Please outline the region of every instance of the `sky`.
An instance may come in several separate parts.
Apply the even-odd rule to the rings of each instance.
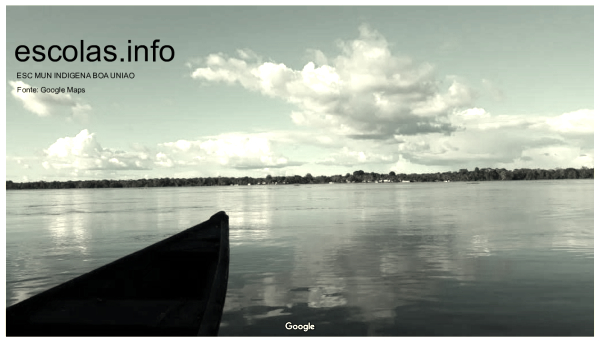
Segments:
[[[594,34],[593,6],[564,7],[415,7],[13,7],[6,7],[6,179],[14,181],[216,177],[322,175],[344,174],[358,170],[382,173],[427,173],[479,168],[540,168],[593,167],[594,157]],[[171,61],[106,62],[18,61],[14,53],[18,46],[53,45],[115,45],[118,58],[125,57],[128,45],[151,45],[157,38],[159,47],[171,45],[176,54]],[[17,78],[18,72],[134,73],[134,79],[67,79]],[[85,93],[36,94],[17,92],[17,87],[84,87]]]

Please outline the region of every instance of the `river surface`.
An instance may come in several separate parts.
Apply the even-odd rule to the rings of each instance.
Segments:
[[[593,335],[593,280],[594,234],[593,180],[560,180],[463,183],[408,183],[159,188],[39,190],[7,191],[6,198],[6,306],[12,304],[165,238],[205,220],[218,211],[225,210],[230,218],[231,263],[227,296],[219,334],[223,336],[311,335],[454,336]],[[313,324],[313,331],[286,330],[286,322],[298,325]]]

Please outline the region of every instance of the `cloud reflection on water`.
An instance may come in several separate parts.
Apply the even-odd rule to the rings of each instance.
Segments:
[[[314,186],[215,187],[209,188],[61,190],[40,192],[15,192],[7,194],[7,305],[71,278],[92,265],[99,266],[195,224],[224,209],[230,217],[231,261],[228,291],[221,335],[295,335],[282,327],[289,320],[299,324],[309,320],[318,326],[317,335],[396,335],[427,334],[425,322],[429,316],[438,320],[439,329],[429,334],[450,334],[464,332],[470,320],[496,319],[504,325],[472,324],[472,332],[510,333],[506,326],[519,325],[508,317],[529,310],[547,321],[529,321],[531,328],[522,326],[516,331],[526,334],[549,324],[557,327],[553,331],[568,332],[569,317],[581,317],[580,322],[589,322],[588,307],[574,304],[586,298],[593,298],[593,187],[588,182],[567,181],[563,182],[493,182],[470,186],[463,184],[366,184]],[[447,324],[455,316],[457,328]]]
[[[353,315],[337,317],[337,322],[344,325],[351,321],[370,322],[380,326],[394,325],[398,307],[411,307],[422,302],[441,302],[447,285],[471,287],[489,283],[505,284],[515,279],[520,280],[528,276],[515,271],[514,263],[525,255],[527,264],[538,259],[535,250],[543,250],[558,237],[564,241],[558,222],[550,224],[540,212],[543,206],[511,204],[512,211],[507,220],[500,220],[506,213],[491,212],[514,198],[498,198],[476,189],[460,198],[448,198],[458,193],[445,194],[431,189],[420,189],[426,194],[415,192],[408,193],[400,191],[355,192],[352,196],[335,198],[330,208],[311,211],[304,216],[289,211],[277,213],[272,211],[269,239],[257,241],[255,247],[261,250],[261,255],[270,255],[270,260],[277,260],[278,250],[269,251],[269,242],[282,238],[293,236],[287,247],[294,256],[280,258],[277,262],[288,266],[278,266],[278,272],[264,276],[268,283],[261,283],[261,274],[232,279],[225,310],[229,315],[241,315],[252,325],[258,325],[257,320],[267,317],[264,312],[244,309],[262,307],[282,313],[290,313],[298,306],[323,310],[327,308],[356,308]],[[533,197],[544,198],[553,196],[552,190],[536,189],[537,192],[516,196],[525,203]],[[252,251],[246,250],[238,256],[238,267],[243,268],[245,261],[252,258]],[[580,246],[590,251],[594,240],[579,236]],[[251,215],[245,218],[244,224],[254,226],[263,224],[253,220]],[[450,201],[466,201],[468,207],[448,205]],[[593,224],[588,215],[581,223],[589,227]],[[339,215],[336,211],[341,208],[356,208]],[[568,213],[571,205],[567,205],[556,209]],[[243,284],[243,295],[236,295],[239,284]],[[225,328],[222,333],[235,335],[234,331]],[[549,258],[543,265],[553,267]],[[477,197],[475,201],[468,201],[469,196]],[[280,222],[294,222],[288,226]],[[571,202],[576,206],[582,202]]]

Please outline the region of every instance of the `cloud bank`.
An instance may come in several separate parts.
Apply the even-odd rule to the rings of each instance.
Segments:
[[[456,77],[448,77],[445,81],[450,84],[444,88],[443,82],[436,79],[433,66],[429,64],[417,64],[408,58],[393,55],[386,40],[382,35],[366,26],[360,26],[360,36],[356,40],[339,43],[340,55],[329,59],[320,51],[314,50],[315,60],[321,63],[309,62],[300,70],[295,70],[282,63],[263,62],[254,54],[238,52],[240,58],[233,58],[221,53],[209,55],[205,60],[205,67],[196,68],[191,74],[192,78],[208,82],[220,82],[228,84],[239,84],[246,89],[284,100],[298,106],[299,110],[292,113],[290,118],[298,125],[328,129],[331,133],[357,138],[386,139],[398,134],[409,135],[428,133],[442,133],[447,134],[456,130],[447,118],[454,110],[468,107],[474,99],[474,92]]]
[[[143,152],[128,152],[107,148],[103,148],[97,140],[94,133],[90,133],[86,128],[73,137],[66,137],[57,139],[57,141],[44,150],[44,160],[41,165],[46,169],[67,170],[81,171],[79,170],[146,170],[150,168],[152,161],[149,155]]]
[[[356,40],[338,42],[339,54],[330,58],[318,50],[310,50],[314,58],[301,69],[294,69],[277,62],[265,62],[254,52],[238,51],[238,57],[230,57],[223,53],[212,54],[206,57],[202,66],[193,70],[190,77],[205,82],[217,82],[234,85],[272,97],[282,99],[298,107],[289,115],[295,124],[312,129],[320,141],[327,142],[331,150],[326,156],[313,158],[312,163],[322,165],[353,166],[370,163],[397,171],[408,169],[424,172],[477,166],[518,168],[523,167],[544,167],[593,166],[593,110],[583,109],[554,116],[544,116],[533,113],[525,115],[494,115],[474,105],[478,93],[490,94],[494,100],[502,101],[506,99],[504,92],[489,80],[483,79],[479,82],[480,89],[472,89],[458,76],[446,76],[441,79],[436,78],[434,66],[427,63],[418,64],[407,57],[394,54],[390,49],[390,45],[380,33],[364,25],[359,28],[359,36]]]
[[[289,158],[273,150],[272,143],[267,134],[261,134],[228,133],[223,135],[208,137],[198,140],[179,140],[175,142],[160,143],[159,148],[166,150],[169,155],[178,160],[180,164],[192,165],[207,164],[218,165],[239,170],[250,170],[255,169],[278,168],[301,165],[300,162],[290,160]]]
[[[180,140],[173,142],[160,143],[150,148],[137,144],[133,145],[132,151],[126,151],[102,147],[96,138],[96,134],[84,129],[73,137],[60,138],[43,151],[43,159],[41,163],[44,169],[57,171],[65,175],[77,176],[81,173],[89,175],[102,173],[90,173],[90,171],[162,170],[167,173],[178,172],[185,168],[214,170],[221,169],[252,170],[279,169],[292,166],[300,166],[301,162],[295,161],[274,150],[272,140],[268,134],[254,134],[232,133],[217,136],[205,137],[195,140]]]
[[[543,168],[593,166],[593,110],[580,110],[553,117],[531,115],[527,116],[501,115],[493,115],[480,108],[472,108],[454,113],[451,117],[452,125],[462,128],[449,136],[434,134],[422,136],[395,136],[398,143],[398,150],[403,160],[414,164],[428,166],[443,166],[450,170],[462,167],[503,167],[510,169],[525,167],[534,168]]]
[[[109,174],[118,177],[117,173],[135,175],[138,170],[152,170],[144,173],[155,177],[228,175],[241,176],[267,172],[275,174],[336,174],[361,169],[366,171],[408,173],[455,171],[462,168],[487,167],[512,169],[519,168],[594,167],[594,110],[585,108],[552,115],[528,114],[494,114],[476,104],[478,94],[484,93],[499,101],[507,101],[504,91],[487,79],[481,79],[474,83],[480,88],[474,89],[458,76],[438,76],[432,64],[416,62],[391,50],[388,42],[381,34],[367,26],[360,26],[357,39],[337,42],[339,54],[329,57],[319,50],[309,50],[314,58],[298,70],[276,61],[264,62],[262,57],[250,50],[238,50],[235,58],[222,53],[211,54],[187,65],[201,65],[192,71],[191,78],[207,83],[221,83],[236,86],[293,104],[295,108],[288,116],[298,127],[286,131],[274,129],[264,133],[228,132],[212,136],[184,137],[175,141],[158,141],[152,146],[146,147],[130,142],[131,152],[102,147],[94,134],[84,129],[75,136],[61,138],[44,150],[42,167],[64,175],[77,175],[81,171]],[[30,87],[22,82],[9,82],[12,87],[12,95],[23,103],[24,108],[40,117],[69,113],[73,118],[92,108],[66,94],[30,94],[16,93],[16,87]],[[13,162],[17,174],[39,164],[27,159],[28,163]]]

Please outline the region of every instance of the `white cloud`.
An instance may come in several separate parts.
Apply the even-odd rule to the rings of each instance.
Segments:
[[[499,166],[507,169],[526,168],[533,168],[552,169],[558,167],[564,168],[571,167],[578,168],[582,166],[593,167],[593,152],[589,150],[587,155],[581,148],[574,146],[544,146],[524,149],[520,158],[516,159],[512,162],[499,164]]]
[[[283,155],[273,150],[271,141],[267,134],[255,134],[229,133],[217,136],[205,137],[199,140],[190,141],[184,140],[179,140],[175,142],[169,142],[160,144],[158,149],[167,150],[163,153],[159,153],[162,159],[166,160],[166,153],[179,164],[184,165],[210,164],[223,166],[236,169],[250,169],[279,168],[301,164],[299,162],[291,161]]]
[[[315,164],[329,165],[354,166],[366,164],[389,164],[395,162],[397,159],[397,153],[385,153],[381,154],[372,152],[375,148],[372,146],[366,146],[368,149],[356,151],[352,150],[347,147],[343,147],[340,151],[331,154],[327,157],[321,160],[316,161]]]
[[[155,164],[158,165],[165,167],[172,167],[175,165],[174,163],[166,154],[159,152],[158,154],[157,152]]]
[[[57,115],[64,115],[79,119],[85,118],[91,112],[92,108],[90,105],[77,101],[69,93],[41,93],[41,87],[35,87],[39,91],[36,93],[17,91],[19,87],[24,88],[31,88],[32,86],[21,81],[8,81],[12,88],[11,94],[15,98],[22,102],[25,109],[41,117]]]
[[[584,109],[577,111],[566,113],[554,118],[547,119],[546,122],[552,130],[563,133],[573,133],[594,134],[594,114],[593,110]]]
[[[245,60],[229,57],[221,53],[209,55],[205,60],[205,66],[195,69],[191,75],[193,78],[210,82],[223,82],[229,84],[238,84],[247,89],[282,99],[298,106],[299,110],[291,114],[295,124],[324,128],[336,134],[349,135],[356,138],[368,137],[389,138],[394,134],[417,134],[435,132],[450,132],[454,130],[446,118],[452,111],[469,105],[474,96],[470,88],[454,77],[448,80],[452,83],[443,91],[441,81],[436,80],[433,66],[426,64],[419,65],[407,58],[394,55],[390,50],[386,39],[377,32],[361,25],[359,39],[338,43],[341,53],[336,57],[328,58],[318,50],[311,50],[316,62],[309,62],[300,70],[295,70],[282,63],[252,61],[249,54]]]
[[[399,162],[405,167],[408,162],[434,169],[442,168],[450,170],[466,167],[503,167],[512,169],[523,167],[543,168],[593,166],[593,110],[581,110],[552,117],[543,116],[493,115],[480,108],[473,108],[457,112],[450,118],[453,125],[462,128],[448,136],[440,133],[416,136],[397,136],[398,150],[401,156]],[[402,169],[400,165],[396,169]]]
[[[42,166],[46,169],[56,169],[61,170],[65,169],[84,170],[132,170],[147,169],[151,166],[151,161],[145,153],[129,153],[122,151],[105,148],[103,148],[97,140],[94,133],[89,133],[86,128],[74,137],[59,138],[56,142],[44,150],[45,157]]]
[[[94,134],[90,134],[87,129],[83,130],[73,138],[70,137],[60,138],[46,150],[47,157],[53,157],[64,158],[68,156],[93,157],[101,154],[103,149],[95,139]]]

